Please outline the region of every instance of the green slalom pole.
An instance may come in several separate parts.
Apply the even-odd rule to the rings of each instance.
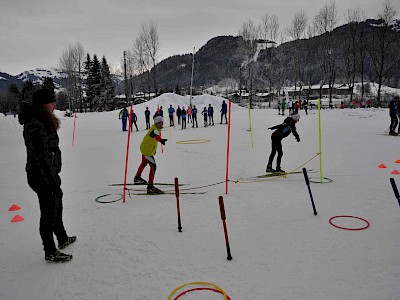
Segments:
[[[321,124],[321,100],[322,99],[318,98],[318,120],[319,138],[319,149],[320,167],[320,182],[322,185],[322,177],[323,179],[322,170],[322,141]]]
[[[251,140],[251,144],[253,148],[254,146],[253,138],[252,129],[251,115],[250,110],[250,104],[248,104],[248,108],[249,122],[250,132]]]

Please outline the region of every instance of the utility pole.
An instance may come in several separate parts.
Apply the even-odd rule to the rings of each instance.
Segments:
[[[128,106],[128,91],[127,74],[126,57],[126,51],[123,51],[124,67],[124,75],[125,85],[124,83],[125,90],[126,106]]]
[[[193,53],[192,68],[191,80],[190,93],[190,108],[191,106],[192,95],[193,83],[194,67],[195,57],[194,59],[195,52],[195,48],[194,46]]]

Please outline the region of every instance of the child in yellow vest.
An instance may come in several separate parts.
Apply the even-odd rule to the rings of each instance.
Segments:
[[[157,148],[159,142],[164,145],[167,139],[162,139],[161,135],[161,131],[163,127],[163,117],[159,115],[154,117],[154,125],[151,126],[147,133],[144,137],[140,146],[140,150],[142,154],[142,161],[137,171],[134,179],[134,183],[143,185],[147,183],[147,194],[157,194],[164,193],[153,185],[154,181],[154,177],[156,169],[156,163],[154,158]],[[142,172],[148,163],[150,167],[149,178],[148,182],[141,178]]]

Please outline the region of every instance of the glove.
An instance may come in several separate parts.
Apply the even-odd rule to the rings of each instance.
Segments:
[[[270,130],[272,130],[272,127],[267,128]]]
[[[298,137],[296,137],[296,141],[299,142],[300,142],[300,138]]]
[[[167,140],[168,139],[161,139],[160,141],[162,145],[166,145],[165,144]]]

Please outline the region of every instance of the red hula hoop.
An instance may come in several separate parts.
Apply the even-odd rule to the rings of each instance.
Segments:
[[[329,221],[330,224],[335,227],[340,229],[354,231],[367,229],[370,225],[370,223],[366,220],[360,217],[347,215],[338,215],[340,216],[335,216],[330,218]],[[332,221],[337,218],[354,218],[362,221],[366,223],[367,224],[363,227],[357,228],[352,228],[342,227],[337,225],[332,222]]]
[[[202,287],[198,287],[200,288],[193,288],[185,291],[176,296],[174,299],[175,300],[179,299],[179,298],[187,293],[192,292],[198,290],[208,290],[222,294],[223,294],[220,290],[212,288]],[[228,300],[231,300],[228,295],[226,295]]]

